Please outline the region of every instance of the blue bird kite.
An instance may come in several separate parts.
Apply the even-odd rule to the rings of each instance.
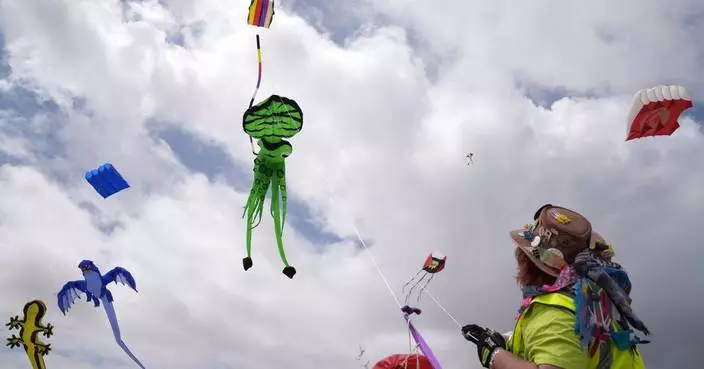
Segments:
[[[132,275],[125,269],[121,267],[116,267],[104,275],[101,275],[100,271],[92,261],[88,260],[84,260],[79,263],[78,268],[83,272],[84,280],[71,281],[65,284],[58,294],[58,306],[61,312],[65,315],[73,303],[80,297],[79,292],[86,293],[88,302],[93,302],[95,307],[100,306],[100,302],[102,302],[112,329],[116,342],[133,361],[138,364],[140,368],[145,369],[141,362],[135,357],[123,341],[121,337],[120,330],[113,304],[113,296],[106,286],[112,282],[126,284],[137,292],[136,283]]]
[[[112,164],[106,163],[95,169],[85,172],[85,178],[92,187],[104,198],[106,198],[118,192],[130,187],[126,180],[124,179]]]

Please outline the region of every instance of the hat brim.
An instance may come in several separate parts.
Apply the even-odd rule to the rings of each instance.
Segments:
[[[514,243],[533,263],[537,267],[542,271],[549,275],[555,277],[559,277],[560,271],[549,266],[545,264],[533,256],[532,251],[531,253],[532,247],[530,241],[526,239],[522,236],[524,230],[514,230],[509,232],[510,237]]]

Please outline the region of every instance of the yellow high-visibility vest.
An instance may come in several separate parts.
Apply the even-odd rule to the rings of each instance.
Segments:
[[[645,369],[645,365],[641,355],[638,349],[619,350],[613,342],[609,339],[610,348],[610,352],[601,352],[604,346],[600,346],[594,355],[590,359],[588,369]],[[508,347],[512,353],[517,353],[522,351],[524,343],[522,339],[523,318],[533,304],[540,304],[558,307],[565,308],[574,313],[576,310],[574,302],[572,298],[564,294],[557,292],[537,296],[533,299],[530,304],[521,314],[516,324],[514,331],[509,340]],[[618,331],[618,327],[615,322],[612,323],[614,330]]]

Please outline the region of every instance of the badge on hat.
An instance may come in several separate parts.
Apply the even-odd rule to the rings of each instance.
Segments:
[[[564,225],[565,224],[569,224],[572,220],[567,216],[561,213],[556,209],[550,209],[548,212],[550,216],[554,219],[559,223]]]
[[[525,224],[522,228],[523,228],[523,231],[518,234],[528,241],[529,241],[533,240],[536,236],[533,231],[534,229],[534,225]]]
[[[559,250],[555,248],[550,248],[545,250],[541,250],[540,255],[540,260],[545,264],[551,267],[559,270],[563,268],[566,264],[563,253]]]

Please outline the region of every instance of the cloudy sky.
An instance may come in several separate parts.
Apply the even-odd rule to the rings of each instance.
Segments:
[[[354,234],[356,226],[397,294],[432,250],[448,255],[447,267],[429,286],[434,295],[461,323],[477,323],[502,331],[511,330],[519,298],[508,231],[530,221],[535,208],[549,201],[583,212],[615,246],[634,283],[634,308],[653,332],[652,343],[642,348],[649,368],[697,367],[704,341],[698,330],[704,287],[701,220],[704,214],[704,109],[689,109],[674,136],[625,142],[625,120],[634,91],[661,84],[684,84],[699,105],[704,104],[704,4],[701,0],[533,1],[403,0],[280,0],[271,30],[261,31],[265,72],[259,99],[275,93],[297,100],[306,120],[288,162],[289,215],[284,239],[289,259],[299,272],[292,281],[282,274],[269,214],[254,233],[254,269],[243,272],[244,224],[241,215],[251,181],[252,155],[240,122],[256,81],[255,29],[246,24],[247,0],[0,0],[0,318],[18,314],[26,301],[39,297],[49,305],[48,321],[57,326],[47,364],[50,369],[137,368],[114,343],[104,311],[80,300],[65,317],[56,309],[56,293],[66,281],[82,278],[76,264],[87,257],[105,271],[119,265],[134,273],[139,294],[123,286],[111,286],[125,341],[149,369],[359,368],[358,346],[367,348],[362,361],[408,351],[408,338],[396,305]],[[426,297],[418,305],[425,310],[417,323],[445,369],[479,368],[474,346],[461,338],[457,326]],[[109,160],[133,187],[104,200],[85,181],[82,173]],[[28,368],[24,352],[3,348],[0,353],[3,368]],[[474,166],[465,166],[464,155],[474,151]]]

